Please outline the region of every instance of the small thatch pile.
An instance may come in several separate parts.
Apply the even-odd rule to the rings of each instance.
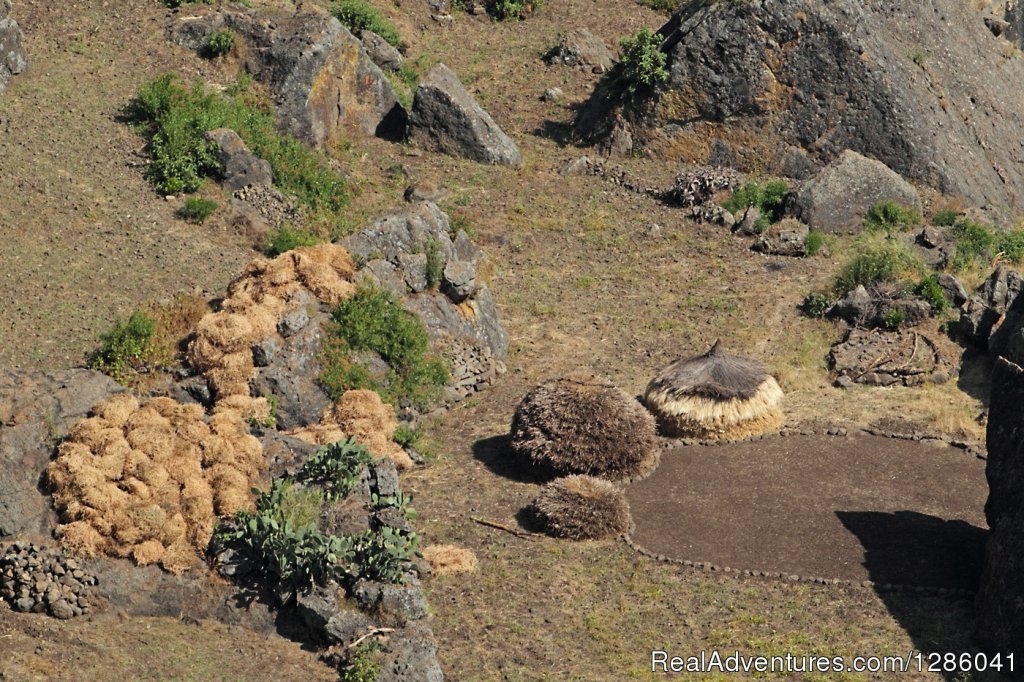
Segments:
[[[280,316],[292,305],[291,300],[300,290],[305,289],[327,304],[334,305],[354,294],[355,264],[345,249],[332,243],[292,250],[272,260],[257,259],[250,263],[242,275],[231,284],[219,311],[208,314],[198,324],[195,338],[189,346],[187,358],[190,364],[204,375],[218,400],[230,396],[249,396],[249,381],[255,372],[251,350],[252,345],[275,331]]]
[[[550,535],[574,540],[607,538],[629,532],[632,524],[628,503],[622,491],[611,482],[584,475],[574,475],[555,480],[545,485],[529,509],[538,524]]]
[[[439,575],[450,575],[464,573],[470,573],[476,570],[478,563],[476,555],[470,550],[452,545],[431,545],[422,550],[423,557],[429,564],[433,572]]]
[[[526,395],[515,412],[511,429],[511,444],[513,452],[537,465],[560,474],[587,474],[615,480],[631,477],[650,470],[657,465],[659,451],[656,445],[656,431],[654,421],[648,412],[635,400],[606,380],[590,374],[575,374],[541,384]]]
[[[756,360],[730,355],[722,351],[720,342],[716,342],[708,352],[702,355],[677,361],[649,383],[643,401],[654,414],[663,433],[670,436],[692,437],[713,440],[734,440],[777,430],[784,420],[781,408],[782,390],[764,366]]]
[[[320,423],[292,430],[288,434],[306,442],[317,445],[331,444],[352,436],[375,456],[391,459],[399,470],[411,468],[414,463],[403,448],[393,441],[393,437],[398,424],[393,408],[382,401],[376,392],[368,390],[351,390],[344,393],[337,403],[326,408]]]
[[[264,465],[262,448],[237,412],[230,410],[215,414],[207,421],[200,405],[182,404],[168,398],[155,398],[142,403],[128,394],[120,394],[94,407],[93,416],[77,423],[46,470],[55,505],[63,521],[57,530],[65,550],[90,557],[99,554],[132,558],[141,565],[159,562],[165,569],[178,574],[197,563],[197,550],[204,550],[209,542],[217,515],[229,515],[252,504],[251,489]]]

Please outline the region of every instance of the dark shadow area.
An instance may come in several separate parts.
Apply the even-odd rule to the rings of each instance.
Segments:
[[[968,345],[962,354],[960,362],[961,367],[957,382],[957,387],[964,392],[982,402],[986,409],[988,409],[991,386],[991,379],[993,364],[989,354],[983,349]]]
[[[877,584],[903,584],[952,588],[975,591],[980,576],[988,531],[960,520],[947,520],[913,511],[882,512],[864,511],[837,511],[836,515],[845,528],[856,536],[864,548],[864,564],[872,580]]]
[[[545,120],[536,128],[532,132],[536,136],[553,141],[561,148],[571,145],[573,141],[573,126],[571,121],[565,121]]]
[[[474,458],[484,464],[492,473],[507,479],[523,483],[544,483],[556,477],[553,473],[539,468],[524,460],[512,451],[510,435],[504,434],[478,440],[473,443],[472,448]]]
[[[911,638],[915,648],[926,656],[931,653],[978,651],[978,644],[973,637],[975,630],[972,598],[938,594],[923,594],[908,590],[895,591],[883,588],[887,584],[906,584],[976,590],[981,573],[988,531],[960,520],[947,520],[913,511],[881,512],[837,511],[836,515],[844,526],[859,539],[864,549],[864,564],[876,586],[876,591],[890,613]],[[952,681],[965,678],[958,672],[942,672],[944,679]],[[971,680],[1004,679],[996,675],[980,674]]]

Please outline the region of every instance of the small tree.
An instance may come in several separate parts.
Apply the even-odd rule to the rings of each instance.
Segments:
[[[667,81],[669,77],[666,53],[661,50],[661,37],[645,26],[633,36],[620,41],[621,53],[620,66],[622,78],[629,92],[634,93],[640,90],[650,90]]]

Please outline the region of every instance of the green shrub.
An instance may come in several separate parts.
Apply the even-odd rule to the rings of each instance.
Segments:
[[[287,226],[283,226],[270,234],[265,250],[268,256],[276,256],[296,248],[311,246],[316,244],[320,241],[315,235],[308,231],[299,228],[294,229]]]
[[[198,224],[202,224],[217,209],[218,205],[215,201],[209,199],[196,197],[191,197],[186,200],[184,205],[179,211],[179,216],[185,220]]]
[[[828,293],[824,292],[811,292],[805,299],[801,307],[804,313],[810,317],[816,318],[820,318],[824,317],[829,308],[836,302],[835,297]]]
[[[1005,259],[1015,264],[1019,264],[1024,262],[1024,229],[1018,229],[1008,232],[1001,232],[996,235],[996,251],[1002,254]]]
[[[144,313],[136,311],[125,321],[118,321],[112,330],[102,335],[100,348],[91,355],[89,364],[90,368],[107,374],[119,381],[123,380],[128,371],[140,365],[151,351],[156,329],[156,321]]]
[[[340,682],[377,682],[380,674],[381,665],[379,659],[380,645],[372,640],[362,643],[353,649],[347,650],[347,655],[341,665],[340,671],[341,675]]]
[[[785,198],[790,189],[787,182],[780,180],[773,180],[764,183],[753,181],[748,182],[733,192],[729,198],[723,203],[723,207],[734,213],[752,207],[757,207],[769,224],[774,223],[782,218]]]
[[[959,213],[953,210],[947,209],[939,211],[932,216],[932,224],[936,226],[949,227],[953,226],[958,221]]]
[[[824,236],[821,232],[811,231],[806,236],[804,242],[804,248],[806,256],[812,256],[817,254],[824,244]]]
[[[489,0],[487,4],[487,10],[490,16],[500,21],[504,21],[525,19],[529,15],[540,9],[542,5],[542,0]]]
[[[344,498],[358,483],[367,464],[373,461],[373,455],[363,446],[351,438],[321,448],[305,462],[296,476],[296,480],[306,483],[313,483],[323,487],[325,499],[332,500]]]
[[[425,247],[426,261],[426,272],[425,274],[428,287],[433,289],[439,285],[442,278],[444,265],[440,250],[440,243],[436,240],[432,239],[427,242]]]
[[[864,219],[864,228],[871,232],[880,232],[890,233],[907,231],[912,227],[921,223],[921,216],[916,210],[902,206],[891,200],[886,200],[875,204],[868,212]]]
[[[893,330],[897,329],[905,322],[906,318],[904,311],[898,308],[891,308],[885,314],[883,320],[883,325],[886,329]]]
[[[942,287],[938,285],[937,275],[933,273],[920,281],[914,288],[914,293],[929,305],[933,314],[940,315],[946,312],[950,308],[950,303],[946,297]]]
[[[401,38],[394,24],[377,9],[365,0],[340,0],[332,6],[331,11],[334,16],[353,33],[359,35],[363,30],[368,30],[378,35],[390,44],[396,47],[400,44]]]
[[[682,0],[640,0],[640,3],[653,10],[665,13],[671,15],[679,8]]]
[[[186,88],[174,74],[166,74],[143,85],[131,109],[135,118],[145,125],[150,137],[151,162],[147,175],[158,190],[169,194],[196,191],[205,177],[219,171],[216,144],[205,139],[205,133],[216,128],[229,128],[235,130],[255,154],[271,163],[276,186],[285,192],[294,195],[300,203],[316,211],[338,216],[347,203],[348,196],[346,182],[331,169],[327,157],[291,137],[277,132],[273,115],[268,105],[257,98],[244,78],[223,93],[207,92],[200,82]]]
[[[968,219],[959,219],[952,228],[952,235],[956,244],[956,248],[952,263],[953,269],[957,271],[971,267],[979,259],[989,256],[996,239],[990,227]]]
[[[916,280],[923,268],[921,262],[901,242],[885,241],[877,244],[869,244],[843,267],[836,279],[835,290],[840,296],[861,285],[868,287],[875,284],[897,282],[911,278]]]
[[[399,406],[406,400],[418,408],[426,408],[436,397],[449,378],[447,367],[443,360],[431,354],[426,330],[414,315],[403,308],[386,290],[361,285],[354,296],[341,303],[334,312],[334,323],[329,327],[321,364],[320,380],[331,397],[336,401],[347,389],[366,388],[377,391],[388,402]],[[376,376],[364,365],[352,359],[352,351],[371,351],[381,356],[390,367],[387,376]]]
[[[235,45],[236,35],[232,30],[225,29],[214,32],[208,39],[203,50],[204,55],[210,58],[217,58],[227,55]]]
[[[395,429],[392,439],[394,442],[402,447],[414,447],[421,438],[419,431],[407,423],[403,422]]]
[[[667,55],[661,49],[662,38],[645,26],[633,36],[620,40],[621,56],[618,66],[622,79],[629,93],[651,90],[668,80]]]

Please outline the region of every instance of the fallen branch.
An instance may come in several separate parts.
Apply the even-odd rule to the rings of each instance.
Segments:
[[[532,539],[539,534],[526,533],[502,524],[477,517],[469,517],[472,521],[481,525],[501,530],[521,538],[528,539]]]
[[[395,628],[374,628],[357,639],[347,646],[348,649],[354,648],[367,639],[382,634],[386,634],[395,632]]]

